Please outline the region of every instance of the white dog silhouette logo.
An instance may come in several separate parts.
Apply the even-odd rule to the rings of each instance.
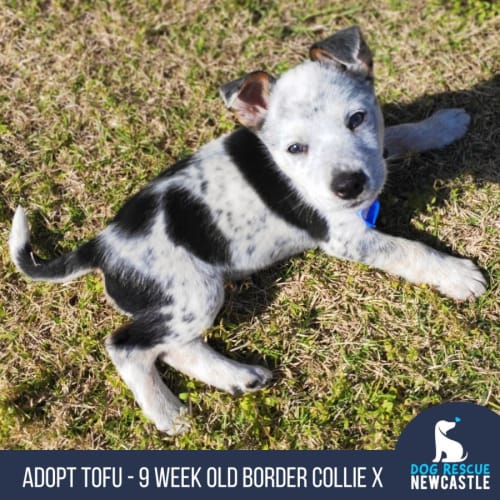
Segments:
[[[441,420],[436,423],[435,428],[435,445],[436,453],[433,462],[442,462],[453,463],[462,462],[467,459],[468,453],[464,453],[463,445],[457,441],[452,439],[447,436],[447,432],[455,427],[461,420],[459,417],[455,417],[454,421]]]

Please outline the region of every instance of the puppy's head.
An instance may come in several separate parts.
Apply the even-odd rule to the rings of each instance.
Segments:
[[[373,88],[373,66],[370,52],[358,27],[351,27],[311,46],[309,60],[283,74],[278,80],[262,71],[252,73],[222,87],[221,94],[229,107],[235,109],[242,124],[252,129],[264,143],[278,166],[292,179],[299,190],[324,210],[332,211],[344,208],[365,208],[378,196],[384,184],[386,173],[383,157],[383,121]]]

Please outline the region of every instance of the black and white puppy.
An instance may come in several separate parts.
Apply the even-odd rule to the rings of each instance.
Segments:
[[[383,188],[386,176],[384,147],[389,157],[446,145],[466,133],[470,117],[461,109],[443,110],[421,122],[384,129],[382,116],[374,92],[371,54],[357,27],[348,28],[311,47],[310,59],[275,79],[261,70],[221,87],[221,93],[227,105],[236,110],[243,127],[211,142],[167,170],[125,203],[111,223],[96,237],[69,254],[49,261],[38,258],[31,249],[27,219],[21,206],[16,211],[9,241],[11,256],[17,267],[32,279],[64,282],[97,269],[104,274],[106,292],[117,307],[133,319],[108,338],[107,348],[115,366],[145,413],[159,429],[173,435],[188,427],[184,407],[163,382],[154,364],[159,359],[188,375],[233,394],[256,390],[269,383],[273,375],[267,368],[238,363],[217,353],[203,340],[203,332],[211,326],[224,300],[224,278],[252,273],[292,255],[317,247],[333,256],[366,263],[415,282],[433,285],[446,295],[460,300],[479,296],[485,291],[485,280],[472,261],[445,255],[420,243],[379,233],[363,217]]]

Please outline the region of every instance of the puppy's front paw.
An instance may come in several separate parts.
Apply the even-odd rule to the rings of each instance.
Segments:
[[[273,377],[272,372],[266,368],[259,366],[248,366],[243,376],[239,380],[235,380],[230,389],[230,393],[237,396],[247,392],[254,392],[267,386],[271,381]]]
[[[456,300],[463,300],[472,299],[478,297],[484,293],[486,289],[486,281],[482,273],[476,265],[471,260],[452,257],[447,257],[442,266],[440,284],[437,286],[440,292]]]
[[[435,133],[435,141],[438,143],[436,147],[441,148],[446,146],[454,141],[459,139],[464,136],[468,129],[471,120],[469,114],[462,108],[449,108],[445,109],[439,110],[429,117],[428,119],[432,124],[432,128]]]
[[[170,436],[176,436],[188,431],[190,427],[190,425],[187,414],[187,409],[183,404],[179,403],[175,408],[170,405],[163,414],[157,416],[153,420],[158,430],[164,432]]]
[[[271,381],[273,377],[272,372],[266,368],[260,366],[252,367],[253,376],[246,383],[246,387],[247,391],[253,391],[258,390],[267,386]]]

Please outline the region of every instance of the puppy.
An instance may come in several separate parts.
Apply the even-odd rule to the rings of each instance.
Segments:
[[[138,404],[159,430],[175,435],[188,427],[184,407],[163,382],[154,364],[159,359],[188,375],[232,394],[258,390],[270,382],[273,374],[265,367],[241,364],[219,354],[203,341],[203,332],[211,326],[223,303],[225,278],[250,274],[307,249],[318,248],[332,256],[365,263],[417,283],[428,283],[450,297],[460,300],[479,296],[485,291],[485,280],[473,262],[446,255],[417,242],[382,234],[373,227],[376,199],[383,188],[386,177],[385,156],[392,158],[408,152],[443,146],[465,134],[470,119],[462,109],[443,110],[422,122],[393,127],[384,132],[383,119],[374,93],[372,57],[358,27],[351,27],[311,46],[310,59],[276,79],[261,70],[224,85],[220,91],[226,104],[237,112],[242,128],[208,143],[191,156],[170,167],[124,204],[110,224],[98,236],[68,254],[46,262],[33,253],[26,216],[20,206],[15,213],[9,241],[11,256],[18,269],[34,280],[65,282],[97,269],[103,273],[108,297],[132,320],[107,339],[107,349],[124,382],[130,387]]]

